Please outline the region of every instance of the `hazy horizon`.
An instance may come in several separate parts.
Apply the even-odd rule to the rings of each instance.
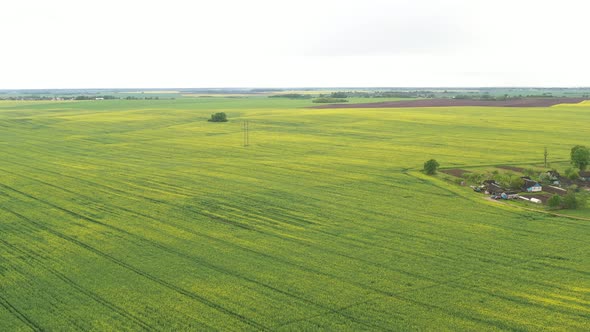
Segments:
[[[73,88],[71,87],[57,88],[0,88],[0,91],[57,91],[64,90],[68,91],[95,90],[115,90],[154,91],[196,90],[263,90],[260,92],[278,90],[286,91],[291,90],[303,90],[307,89],[314,90],[323,90],[336,89],[341,90],[350,89],[368,90],[373,89],[414,90],[440,90],[444,89],[451,90],[503,89],[590,89],[590,86],[410,86],[406,87],[402,86],[333,86],[320,87],[302,86],[295,87],[285,86],[272,87],[262,86],[230,86],[226,87],[130,87],[126,88],[108,87],[79,87]]]

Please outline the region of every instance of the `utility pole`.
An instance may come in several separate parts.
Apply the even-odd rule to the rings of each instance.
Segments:
[[[245,147],[249,146],[249,125],[248,120],[244,120],[246,121],[243,121],[242,130],[243,128],[243,146]]]
[[[548,154],[547,147],[545,147],[544,150],[544,165],[546,169],[547,167],[547,160]]]

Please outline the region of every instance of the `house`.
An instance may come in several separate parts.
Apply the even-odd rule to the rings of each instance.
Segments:
[[[590,181],[590,171],[580,171],[579,174],[580,178],[584,181]]]
[[[528,192],[538,192],[542,191],[542,186],[536,181],[529,179],[524,179],[523,177],[524,182],[523,189]]]

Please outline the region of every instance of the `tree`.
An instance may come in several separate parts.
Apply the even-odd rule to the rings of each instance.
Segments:
[[[226,122],[228,121],[225,113],[224,112],[220,112],[218,113],[212,114],[210,119],[207,121],[212,122]]]
[[[569,190],[567,194],[564,196],[563,201],[563,207],[569,209],[574,209],[583,208],[586,206],[587,202],[587,198],[586,194],[582,193],[577,193],[573,190]]]
[[[590,150],[584,146],[576,145],[571,150],[571,163],[581,171],[584,171],[590,163]]]
[[[562,198],[558,195],[553,195],[547,202],[548,206],[553,209],[559,208],[561,206],[562,202]]]
[[[563,200],[563,204],[564,208],[569,209],[575,209],[578,207],[578,203],[576,195],[576,193],[572,191],[570,191],[564,196]]]
[[[440,165],[435,159],[431,159],[424,163],[424,170],[426,174],[431,175],[435,174],[437,170]]]
[[[527,170],[526,168],[523,172],[524,175],[532,178],[536,176],[537,174],[533,169],[529,168]]]
[[[519,177],[515,177],[510,180],[510,188],[516,190],[517,190],[523,187],[524,185],[524,181],[523,179]]]

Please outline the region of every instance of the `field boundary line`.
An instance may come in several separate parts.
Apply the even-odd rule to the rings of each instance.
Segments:
[[[483,197],[483,199],[493,202],[497,204],[501,204],[515,207],[523,210],[542,213],[545,214],[552,216],[565,218],[572,219],[587,221],[590,221],[590,218],[575,216],[548,211],[543,210],[539,210],[531,208],[518,206],[510,205],[509,203],[498,200],[492,200],[491,198],[487,197]]]

